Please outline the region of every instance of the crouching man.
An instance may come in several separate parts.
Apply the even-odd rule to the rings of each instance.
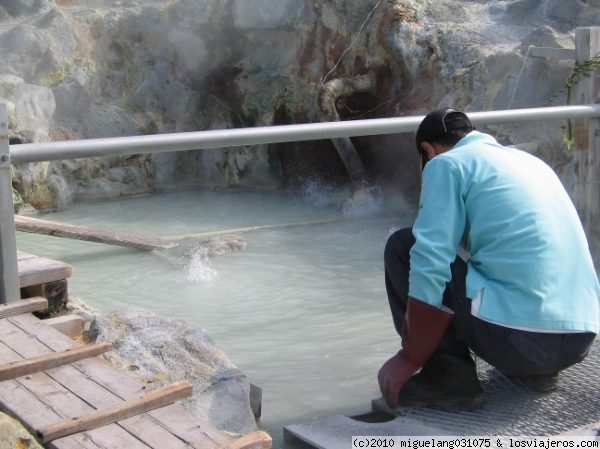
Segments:
[[[533,391],[544,392],[556,388],[560,371],[584,359],[600,327],[600,288],[584,232],[576,211],[567,193],[551,168],[530,154],[500,145],[492,136],[476,131],[465,113],[442,108],[427,115],[418,128],[416,142],[423,161],[422,185],[419,213],[413,227],[397,231],[389,238],[385,251],[385,282],[395,328],[402,339],[402,349],[381,367],[378,377],[381,392],[389,405],[436,405],[457,408],[472,408],[481,392],[471,351],[508,376],[520,378]],[[458,257],[460,246],[468,256]]]

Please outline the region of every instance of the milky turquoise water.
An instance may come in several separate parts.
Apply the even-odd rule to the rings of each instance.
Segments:
[[[69,281],[70,294],[105,312],[117,311],[133,307],[148,309],[166,317],[187,319],[206,329],[216,343],[249,378],[263,388],[262,427],[273,435],[276,447],[281,445],[282,425],[304,422],[311,417],[341,413],[350,415],[370,411],[370,400],[379,395],[376,377],[378,368],[398,347],[385,295],[382,254],[388,235],[395,229],[409,224],[407,215],[387,212],[380,204],[367,201],[363,204],[346,203],[337,193],[320,191],[318,186],[313,186],[301,195],[261,193],[191,191],[74,205],[66,212],[45,214],[43,218],[168,238],[184,234],[249,226],[319,220],[341,219],[334,223],[267,229],[241,234],[247,242],[247,248],[229,254],[207,258],[191,253],[175,264],[153,253],[38,235],[18,233],[17,239],[20,250],[68,262],[74,266],[74,275]]]

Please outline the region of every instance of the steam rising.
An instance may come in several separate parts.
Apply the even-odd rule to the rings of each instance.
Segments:
[[[212,263],[205,250],[201,249],[191,254],[189,260],[185,263],[184,267],[186,280],[196,283],[211,285],[215,282],[218,277],[218,273],[216,269],[213,268]]]

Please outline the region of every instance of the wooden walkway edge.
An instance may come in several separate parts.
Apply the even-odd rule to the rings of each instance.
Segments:
[[[42,285],[48,283],[66,279],[71,277],[73,271],[72,266],[66,263],[30,254],[22,251],[17,251],[19,280],[20,288]]]
[[[39,362],[46,359],[53,360],[61,354],[76,353],[87,346],[66,336],[29,313],[0,318],[0,371],[14,365],[31,365],[34,360],[35,369],[28,369],[28,374],[0,382],[0,410],[19,420],[32,434],[36,435],[48,449],[271,449],[271,438],[266,432],[258,431],[236,438],[190,415],[180,402],[171,403],[191,393],[191,385],[187,382],[152,391],[132,377],[98,356],[85,357],[75,361],[66,358],[59,364],[44,365]]]

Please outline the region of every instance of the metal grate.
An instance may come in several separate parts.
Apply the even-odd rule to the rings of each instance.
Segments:
[[[542,395],[529,392],[523,387],[508,379],[495,369],[481,360],[477,362],[478,372],[483,388],[484,407],[478,410],[467,412],[449,412],[421,407],[402,409],[401,415],[417,419],[424,424],[431,425],[455,435],[525,435],[536,436],[557,434],[592,423],[600,421],[600,341],[595,341],[587,358],[582,362],[561,372],[559,387],[556,391]],[[372,405],[376,409],[389,410],[382,400],[375,400]],[[398,409],[394,414],[398,415]]]

